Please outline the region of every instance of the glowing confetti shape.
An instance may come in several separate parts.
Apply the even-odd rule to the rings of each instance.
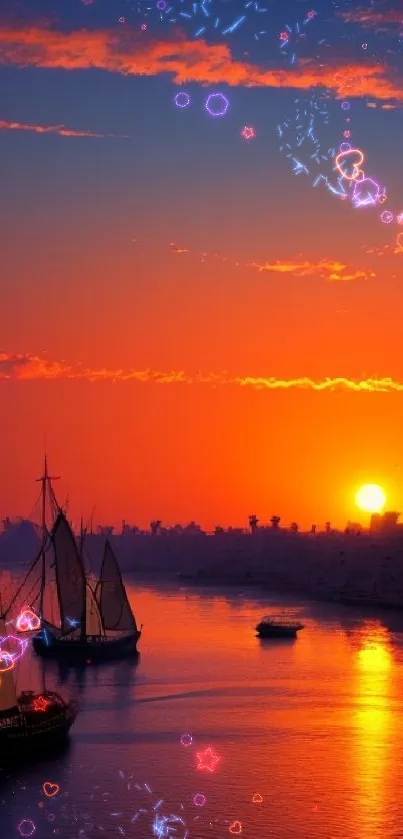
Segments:
[[[187,107],[190,103],[190,98],[189,94],[183,91],[181,91],[176,94],[174,98],[174,103],[177,108],[183,108]]]
[[[245,125],[241,133],[245,140],[249,140],[254,138],[256,136],[255,134],[254,127]]]
[[[224,116],[227,112],[229,105],[229,100],[221,93],[209,94],[206,100],[205,105],[205,109],[211,116],[218,117]]]
[[[21,612],[18,617],[16,621],[16,629],[20,632],[32,631],[36,631],[40,628],[41,624],[41,619],[30,609],[26,609]]]
[[[349,149],[340,152],[335,158],[335,166],[342,176],[344,178],[352,181],[358,179],[362,170],[359,168],[364,160],[364,155],[360,149],[347,148]],[[352,168],[352,172],[350,173],[345,165],[346,161]],[[352,160],[348,159],[353,155],[354,156],[358,155],[359,160]]]
[[[15,665],[15,663],[21,659],[28,646],[28,641],[11,635],[3,637],[0,637],[0,673],[12,669]]]
[[[378,201],[380,190],[379,185],[371,178],[364,177],[363,179],[354,184],[354,189],[352,198],[352,202],[355,207],[374,206]]]
[[[15,665],[14,666],[14,661],[12,655],[7,651],[3,649],[0,649],[0,673],[3,673],[13,669]]]
[[[181,744],[186,747],[190,745],[193,741],[193,740],[192,736],[188,733],[186,733],[181,736]]]
[[[386,224],[390,224],[393,221],[394,217],[392,212],[387,210],[385,210],[381,213],[380,217],[382,222]]]
[[[153,834],[158,839],[169,839],[169,837],[178,835],[178,825],[181,825],[186,828],[186,825],[184,821],[181,817],[175,815],[163,816],[158,813],[155,817],[152,828]]]
[[[194,796],[193,801],[194,805],[199,807],[203,806],[206,802],[206,796],[200,793],[198,793]]]
[[[229,832],[232,834],[241,834],[242,832],[242,825],[240,821],[236,820],[229,826]]]
[[[47,781],[42,785],[42,789],[47,798],[51,798],[58,794],[60,788],[58,784],[48,781]]]
[[[196,754],[198,762],[197,769],[204,771],[214,772],[217,766],[221,759],[209,746],[202,752]]]
[[[33,700],[33,709],[38,712],[45,712],[47,709],[50,703],[50,701],[45,698],[46,697],[40,696]]]
[[[260,793],[255,793],[252,798],[252,803],[261,803],[263,802],[263,798]]]
[[[314,10],[310,10],[303,21],[298,22],[293,26],[286,25],[283,30],[279,33],[280,49],[284,55],[288,56],[290,64],[295,64],[297,56],[295,49],[299,43],[306,38],[306,34],[303,28],[315,18],[317,14]],[[292,45],[292,49],[288,50]]]
[[[34,835],[36,828],[35,823],[30,819],[22,819],[18,825],[17,829],[21,837],[31,837]]]

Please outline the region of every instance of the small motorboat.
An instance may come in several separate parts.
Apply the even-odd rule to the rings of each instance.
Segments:
[[[262,618],[255,628],[257,633],[260,638],[296,638],[298,631],[305,627],[302,623],[293,621],[286,617],[281,617],[275,618],[267,615]]]

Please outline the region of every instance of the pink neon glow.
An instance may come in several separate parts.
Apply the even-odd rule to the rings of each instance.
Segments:
[[[0,673],[6,672],[14,668],[14,661],[12,656],[7,650],[0,649]]]
[[[187,747],[187,746],[191,745],[193,739],[191,735],[187,733],[186,733],[181,736],[181,743],[182,745]]]
[[[201,770],[205,770],[210,772],[214,772],[217,766],[221,759],[221,757],[214,752],[212,748],[208,747],[202,752],[196,754],[198,760],[198,764],[197,768]]]
[[[365,178],[354,184],[354,189],[352,199],[353,204],[356,208],[366,206],[374,206],[378,201],[380,187],[373,179],[365,177]]]
[[[41,621],[39,617],[30,609],[24,609],[19,615],[16,622],[16,627],[19,632],[34,631],[38,630],[41,625]]]
[[[248,140],[252,139],[256,136],[254,128],[250,126],[245,125],[241,133],[245,140]]]
[[[200,793],[198,793],[194,796],[193,801],[194,805],[199,807],[203,806],[206,802],[206,796]]]
[[[19,661],[27,648],[28,644],[28,640],[23,640],[11,635],[10,636],[0,637],[0,672],[5,672],[12,669],[17,661]],[[5,649],[4,645],[6,642],[8,649]],[[16,646],[16,651],[13,650]]]
[[[240,821],[236,820],[229,826],[229,832],[232,834],[241,834],[242,832],[242,825]]]
[[[17,829],[21,837],[32,837],[35,832],[36,828],[35,823],[30,819],[22,819],[18,825]]]
[[[255,793],[252,798],[252,803],[261,803],[263,802],[263,798],[261,794],[257,793]]]
[[[356,180],[360,173],[360,166],[364,160],[364,155],[360,149],[353,149],[351,148],[345,151],[341,151],[335,158],[335,165],[344,179],[353,181]],[[342,163],[352,154],[359,156],[359,160],[354,162],[350,160],[348,164],[352,166],[352,173],[351,175],[347,173],[345,168],[342,168]]]

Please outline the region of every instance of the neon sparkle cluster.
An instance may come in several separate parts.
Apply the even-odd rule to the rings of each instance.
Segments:
[[[360,145],[353,143],[352,100],[364,96],[364,84],[353,64],[333,72],[333,83],[323,88],[315,85],[303,95],[295,99],[293,114],[277,124],[277,133],[280,140],[280,151],[290,160],[293,174],[308,177],[312,186],[324,188],[332,195],[348,203],[356,210],[367,208],[378,209],[379,220],[384,226],[403,223],[402,209],[396,212],[384,205],[388,200],[387,189],[369,169],[367,164],[364,170],[364,153]],[[320,32],[321,8],[307,8],[296,20],[286,22],[276,31],[267,23],[262,26],[257,21],[269,20],[270,4],[246,0],[237,15],[230,13],[234,6],[233,2],[221,3],[217,0],[201,0],[201,2],[157,0],[157,5],[139,5],[143,14],[151,15],[158,11],[160,21],[167,20],[171,23],[182,23],[194,38],[220,37],[225,40],[244,27],[255,40],[276,38],[280,57],[292,68],[312,60],[312,50],[308,51],[307,46],[313,47],[318,61],[323,61],[324,50],[330,46],[328,39],[320,36],[328,31],[326,18],[323,32]],[[204,102],[204,111],[213,118],[226,116],[229,111],[229,98],[220,90],[211,90]],[[174,95],[174,104],[178,110],[187,109],[192,100],[189,92],[179,91]],[[248,142],[258,136],[255,127],[247,122],[238,129],[241,137]],[[333,120],[334,112],[340,123],[339,139],[335,134]],[[396,242],[399,252],[402,248],[403,234],[399,231]],[[367,39],[359,45],[368,56],[369,43]],[[337,16],[340,3],[333,3]]]

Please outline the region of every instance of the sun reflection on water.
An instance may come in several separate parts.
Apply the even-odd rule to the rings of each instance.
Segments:
[[[356,810],[356,827],[359,831],[356,839],[371,839],[375,836],[386,836],[387,812],[391,796],[390,762],[392,741],[393,699],[392,689],[394,669],[393,655],[388,632],[380,625],[369,623],[360,634],[360,648],[356,654],[355,688],[356,705],[353,717],[353,722],[356,733],[353,757],[353,770],[357,787]]]

